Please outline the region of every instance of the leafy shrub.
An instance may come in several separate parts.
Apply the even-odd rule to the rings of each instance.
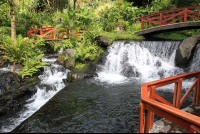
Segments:
[[[39,63],[42,61],[40,61],[43,55],[43,53],[39,48],[39,46],[44,45],[44,41],[43,40],[39,40],[35,43],[32,42],[35,42],[31,39],[26,39],[24,38],[20,35],[18,35],[17,39],[14,43],[12,40],[10,36],[6,36],[3,41],[3,43],[0,47],[3,50],[9,54],[7,55],[5,55],[4,58],[9,60],[9,61],[13,62],[14,66],[12,67],[15,68],[15,64],[18,63],[22,71],[20,74],[23,77],[27,75],[28,75],[32,76],[37,70],[39,68],[43,65],[49,64],[47,63]],[[23,68],[25,68],[24,72],[23,69]],[[15,73],[15,70],[12,72]],[[34,63],[31,63],[32,62]]]
[[[43,54],[39,54],[41,55],[35,55],[31,58],[26,57],[26,61],[24,62],[24,66],[23,70],[22,70],[19,72],[23,79],[25,76],[31,76],[38,71],[40,71],[40,67],[41,68],[45,65],[49,65],[49,63],[43,62],[41,62],[41,58],[45,55]]]

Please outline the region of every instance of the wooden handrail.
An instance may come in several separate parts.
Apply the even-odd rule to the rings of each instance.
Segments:
[[[137,20],[141,20],[141,28],[143,31],[144,27],[144,22],[149,22],[149,28],[151,28],[151,24],[153,23],[159,25],[159,26],[164,25],[171,24],[177,21],[183,19],[185,23],[186,22],[188,21],[188,17],[198,19],[200,20],[200,17],[198,16],[193,16],[196,15],[200,15],[200,12],[190,10],[188,9],[196,8],[200,8],[200,5],[194,5],[196,6],[191,6],[179,8],[169,10],[156,13],[148,15],[141,17],[135,19]],[[176,12],[179,11],[181,12],[166,15],[166,13],[169,13]],[[171,21],[172,22],[166,22],[168,21],[170,20],[171,20]],[[154,21],[156,20],[158,19],[158,21]],[[176,19],[174,20],[173,20],[170,19]],[[176,18],[177,17],[179,18]]]
[[[57,35],[59,30],[57,30],[63,28],[67,30],[66,32],[67,34],[67,38],[68,40],[69,36],[71,33],[70,33],[68,28],[66,27],[59,27],[58,29],[54,29],[54,27],[46,27],[44,28],[39,28],[31,30],[28,30],[27,33],[28,38],[30,38],[31,34],[33,36],[40,37],[41,39],[48,40],[62,40],[66,39],[65,37],[64,39],[64,33],[60,33],[62,34],[62,37],[60,38],[56,38],[56,34]],[[77,34],[81,33],[80,32],[75,31],[75,35],[72,36],[81,36]],[[35,31],[39,31],[39,34],[35,34],[31,32],[37,32]],[[46,37],[45,39],[42,37]],[[81,28],[80,30],[82,30]]]
[[[162,14],[165,13],[173,12],[183,10],[186,8],[188,9],[195,8],[200,8],[200,5],[196,5],[194,6],[190,6],[178,8],[172,9],[166,11],[162,11],[157,13],[155,13],[148,15],[137,18],[136,19],[136,20],[140,20],[142,18],[152,17],[153,16],[160,15],[161,12]]]
[[[187,117],[182,118],[182,115],[181,117],[184,122],[177,122],[178,119],[174,121],[174,118],[181,118],[180,117],[176,117],[181,113],[179,109],[191,91],[194,89],[193,98],[193,105],[197,105],[199,104],[200,96],[200,71],[194,71],[196,72],[192,72],[175,76],[158,80],[146,83],[143,83],[141,87],[141,93],[140,114],[140,121],[139,132],[148,132],[150,128],[153,128],[154,114],[157,114],[179,125],[190,131],[191,124],[200,127],[200,122],[198,123],[194,122],[195,119],[200,119],[199,117],[194,116],[190,114],[187,114]],[[175,84],[174,89],[173,105],[166,100],[157,94],[156,93],[156,88],[171,84],[173,83]],[[182,81],[191,78],[195,78],[195,81],[183,97],[181,100],[182,82]],[[143,110],[146,109],[147,111],[145,114],[145,126],[143,123]],[[157,112],[158,110],[159,111],[164,114],[161,114]],[[161,102],[159,102],[155,101],[157,100]],[[177,109],[178,111],[180,113],[177,113]],[[188,127],[188,123],[189,121],[189,125]],[[192,120],[189,119],[193,118],[192,119]]]

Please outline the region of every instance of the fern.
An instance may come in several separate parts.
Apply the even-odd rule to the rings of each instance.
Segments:
[[[27,59],[25,63],[24,62],[24,66],[23,70],[20,70],[19,72],[23,79],[25,76],[31,76],[35,73],[40,70],[40,68],[44,66],[45,65],[49,65],[49,63],[45,62],[41,62],[41,58],[45,55],[44,54],[40,54],[42,55],[35,56],[31,58],[26,57],[28,58]]]
[[[44,45],[44,40],[39,40],[35,43],[32,43],[35,41],[32,39],[24,39],[20,34],[17,38],[17,39],[14,43],[11,39],[11,37],[7,36],[2,40],[4,41],[3,43],[0,47],[0,49],[4,50],[9,55],[5,55],[4,58],[4,59],[8,59],[9,61],[13,62],[15,69],[15,65],[17,62],[20,66],[21,70],[24,69],[22,74],[21,72],[20,74],[24,76],[23,77],[29,74],[31,75],[36,71],[38,71],[37,67],[42,67],[42,66],[47,64],[45,63],[39,63],[41,62],[36,60],[39,59],[41,59],[43,55],[43,52],[38,47]],[[34,63],[28,63],[32,61]],[[37,66],[33,68],[36,64]],[[15,73],[15,71],[12,72]],[[24,65],[25,67],[22,66]]]

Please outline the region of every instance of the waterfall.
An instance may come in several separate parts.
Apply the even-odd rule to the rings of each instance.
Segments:
[[[105,60],[105,63],[101,72],[99,72],[100,76],[107,75],[105,76],[106,78],[109,74],[114,75],[118,75],[122,77],[134,77],[138,78],[145,79],[149,81],[160,79],[184,73],[183,69],[176,67],[175,68],[174,62],[176,50],[177,49],[180,42],[181,41],[153,41],[155,42],[149,41],[129,41],[131,42],[125,41],[115,41],[108,49],[107,56]]]
[[[8,119],[3,122],[5,122],[5,126],[1,126],[0,128],[1,128],[0,132],[9,132],[11,131],[23,121],[29,117],[34,113],[50,99],[59,91],[65,87],[66,85],[64,84],[62,79],[66,79],[67,77],[67,73],[71,70],[65,69],[62,65],[58,65],[56,62],[56,58],[60,53],[60,52],[54,55],[51,55],[43,57],[42,60],[44,62],[49,62],[50,64],[50,66],[44,66],[44,72],[40,75],[38,76],[40,80],[41,80],[39,84],[36,85],[37,91],[35,95],[27,101],[27,104],[26,104],[24,109],[18,113],[17,112],[18,117],[13,117]],[[7,68],[3,68],[2,70],[8,70]]]

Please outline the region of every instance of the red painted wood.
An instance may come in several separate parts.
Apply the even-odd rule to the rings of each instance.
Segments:
[[[141,18],[141,28],[143,31],[143,18]]]
[[[157,96],[155,98],[159,101],[167,105],[172,106],[174,106],[166,100],[160,96],[156,94],[155,96]]]
[[[139,131],[141,132],[149,132],[149,129],[153,127],[154,118],[154,114],[160,115],[162,117],[176,124],[181,126],[186,129],[189,130],[191,125],[195,125],[200,126],[200,117],[198,117],[188,113],[186,115],[184,111],[178,110],[194,87],[196,87],[196,91],[194,93],[194,104],[198,105],[200,93],[200,71],[194,71],[196,72],[192,72],[185,74],[175,76],[159,80],[142,84],[141,92],[142,108],[140,108],[140,114],[143,114],[143,109],[146,109],[145,116],[145,125],[142,119],[144,118],[140,117],[140,124]],[[174,90],[175,88],[173,99],[173,105],[160,96],[156,94],[156,88],[159,87],[164,86],[171,83],[175,83]],[[181,100],[182,81],[187,79],[194,78],[192,77],[196,77],[195,81],[183,98]],[[154,100],[156,99],[162,102],[158,102]],[[144,131],[143,130],[142,128],[144,128]]]
[[[31,35],[32,36],[40,37],[41,39],[48,40],[61,40],[68,39],[69,37],[68,35],[72,33],[69,32],[69,29],[66,27],[59,27],[58,29],[54,29],[54,27],[47,27],[45,28],[40,28],[27,31],[27,35],[29,39]],[[59,29],[60,29],[62,28],[66,29],[66,31],[68,37],[66,38],[64,38],[64,34],[63,33],[59,33],[63,36],[60,38],[57,37],[56,39],[56,35],[58,34]],[[76,31],[75,35],[72,36],[80,36],[79,33],[80,33],[79,31],[83,29],[81,29],[77,32],[76,30],[75,33]],[[32,32],[36,32],[39,31],[39,35]]]
[[[161,12],[152,14],[135,19],[137,20],[141,20],[141,29],[143,30],[144,21],[149,23],[149,28],[151,28],[151,23],[157,24],[161,26],[161,25],[165,24],[163,25],[171,24],[177,21],[182,19],[183,18],[184,18],[183,22],[187,22],[188,18],[187,20],[188,17],[193,18],[200,19],[198,15],[198,17],[196,16],[191,15],[191,14],[195,14],[200,15],[200,13],[197,11],[193,11],[188,9],[200,8],[200,5],[195,5],[197,6],[192,6],[180,8],[168,10],[167,11],[163,11]],[[170,21],[171,19],[176,19],[174,20]],[[177,18],[175,17],[178,17],[179,16],[181,17]],[[159,21],[154,21],[154,20],[158,20]],[[171,22],[166,22],[169,21]],[[181,16],[179,15],[183,15]],[[164,17],[164,21],[163,19]],[[179,13],[176,13],[177,12]],[[171,14],[168,14],[169,13]]]
[[[200,133],[200,127],[194,126],[196,125],[191,125],[190,129],[190,133]]]
[[[185,17],[183,16],[180,17],[166,24],[171,24]]]
[[[160,13],[160,27],[162,24],[162,13]]]
[[[184,22],[187,22],[187,8],[185,8],[184,13]]]
[[[188,130],[190,130],[190,126],[193,125],[200,126],[200,117],[196,116],[181,110],[175,108],[161,103],[157,102],[156,101],[145,98],[144,99],[143,97],[142,102],[147,110],[152,112],[162,117],[163,117],[168,120],[171,121],[176,124]]]
[[[175,82],[174,89],[173,104],[173,107],[176,107],[176,100],[178,87],[178,82]]]
[[[144,120],[143,115],[144,106],[142,102],[140,103],[139,112],[139,121],[140,119],[139,126],[139,133],[144,133],[144,126],[143,123],[144,125],[143,120]]]
[[[179,8],[169,10],[165,11],[161,11],[161,12],[148,15],[142,17],[136,18],[136,20],[140,20],[141,18],[145,18],[155,16],[157,15],[158,17],[160,13],[164,13],[162,14],[167,13],[178,11],[183,11],[185,8],[190,9],[196,8],[200,8],[200,5],[194,5],[196,6],[191,6]]]
[[[196,79],[192,86],[190,88],[181,100],[180,105],[182,105],[185,100],[188,96],[192,90],[196,85],[198,81],[198,79]]]

